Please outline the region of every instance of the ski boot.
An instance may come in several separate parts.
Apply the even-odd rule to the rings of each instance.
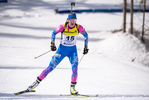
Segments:
[[[79,92],[75,90],[75,88],[76,82],[71,82],[70,93],[73,95],[77,95],[78,93]]]
[[[37,78],[35,82],[33,82],[33,84],[28,87],[27,90],[30,91],[31,91],[37,87],[42,80],[38,77]]]

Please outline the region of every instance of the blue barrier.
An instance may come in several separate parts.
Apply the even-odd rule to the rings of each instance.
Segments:
[[[7,3],[9,1],[5,0],[0,0],[0,3]]]
[[[90,12],[95,12],[95,13],[99,12],[108,13],[119,12],[123,12],[123,9],[82,9],[78,10],[73,10],[73,12],[77,13]],[[72,11],[70,10],[61,10],[55,9],[55,12],[60,14],[65,13],[69,13]],[[134,12],[143,12],[143,10],[141,9],[134,9]],[[145,12],[149,12],[149,9],[146,9]],[[127,12],[130,12],[130,9],[127,9]]]

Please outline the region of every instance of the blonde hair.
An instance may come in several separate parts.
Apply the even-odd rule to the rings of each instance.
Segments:
[[[76,16],[76,13],[75,12],[71,12],[67,15],[75,14]]]

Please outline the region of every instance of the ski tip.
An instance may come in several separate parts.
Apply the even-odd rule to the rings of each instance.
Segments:
[[[37,92],[35,90],[27,91],[29,90],[25,90],[15,93],[14,94],[14,95],[18,95],[31,92]]]
[[[14,93],[14,95],[19,95],[19,93]]]
[[[36,59],[36,57],[33,58]]]

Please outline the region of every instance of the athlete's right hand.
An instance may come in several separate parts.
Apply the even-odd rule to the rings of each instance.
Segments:
[[[54,42],[51,42],[51,49],[52,51],[56,51],[57,49]]]

